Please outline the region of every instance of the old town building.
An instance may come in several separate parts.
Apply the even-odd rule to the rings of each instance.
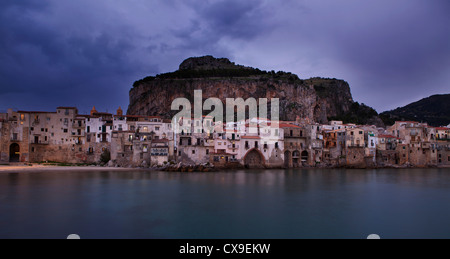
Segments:
[[[258,118],[226,124],[211,117],[191,118],[172,124],[172,120],[151,116],[125,115],[120,107],[115,114],[99,112],[94,106],[89,114],[79,114],[78,109],[74,107],[59,107],[53,112],[34,111],[15,111],[10,109],[5,113],[0,113],[0,164],[23,163],[54,162],[76,164],[92,164],[105,163],[110,160],[108,165],[126,167],[160,167],[170,164],[183,164],[192,165],[207,164],[225,168],[237,167],[244,168],[295,168],[324,166],[355,167],[360,168],[384,166],[403,167],[450,166],[450,129],[446,127],[432,127],[424,123],[408,121],[399,121],[385,130],[369,125],[344,124],[340,121],[333,121],[328,125],[322,125],[298,117],[296,121],[273,123],[267,119]]]

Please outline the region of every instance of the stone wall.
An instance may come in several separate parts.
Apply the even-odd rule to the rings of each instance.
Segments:
[[[365,162],[365,148],[361,147],[353,147],[351,148],[347,148],[346,151],[346,165],[350,167],[364,168],[367,166]]]

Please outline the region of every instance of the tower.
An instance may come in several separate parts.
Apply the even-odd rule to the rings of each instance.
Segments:
[[[121,116],[123,116],[123,111],[120,106],[117,111],[116,115]]]
[[[95,107],[94,105],[93,108],[91,111],[91,116],[94,116],[94,114],[98,113],[98,112]]]

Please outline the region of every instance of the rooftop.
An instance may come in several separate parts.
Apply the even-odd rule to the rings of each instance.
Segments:
[[[47,114],[56,114],[56,112],[52,112],[38,111],[18,111],[18,113],[32,113]]]
[[[57,109],[67,109],[78,110],[76,107],[57,107]]]

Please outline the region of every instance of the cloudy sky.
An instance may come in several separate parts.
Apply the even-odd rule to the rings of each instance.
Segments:
[[[53,110],[58,106],[78,106],[81,112],[88,112],[94,104],[99,110],[112,112],[120,105],[126,110],[128,103],[128,93],[134,81],[150,75],[176,70],[181,62],[188,57],[208,55],[228,58],[236,63],[268,70],[281,70],[296,73],[302,78],[318,76],[344,79],[350,83],[355,100],[374,107],[380,112],[401,106],[430,95],[450,92],[450,0],[285,0],[118,0],[0,0],[0,110],[11,108],[26,110]]]

